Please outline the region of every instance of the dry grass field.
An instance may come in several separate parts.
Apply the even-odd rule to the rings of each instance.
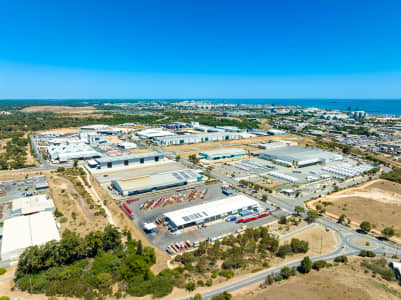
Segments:
[[[325,196],[319,199],[309,203],[309,205],[315,206],[320,202],[327,201],[333,203],[326,208],[328,214],[337,217],[344,213],[355,224],[359,224],[363,221],[368,221],[376,225],[376,230],[380,231],[386,227],[393,227],[397,232],[401,232],[401,184],[394,183],[386,180],[378,179],[354,188],[347,189],[330,195]]]
[[[92,106],[79,107],[63,106],[32,106],[24,108],[20,111],[25,112],[43,112],[64,113],[88,113],[92,112],[96,110],[96,108]]]
[[[372,276],[371,272],[365,273],[365,269],[360,266],[361,259],[355,257],[349,264],[341,265],[328,269],[324,269],[318,272],[314,271],[306,275],[297,274],[297,276],[285,281],[279,282],[265,288],[260,288],[258,283],[254,285],[233,293],[233,300],[266,300],[270,299],[281,300],[295,299],[300,300],[393,300],[400,299],[401,295],[401,288],[399,283],[386,281],[379,276]]]

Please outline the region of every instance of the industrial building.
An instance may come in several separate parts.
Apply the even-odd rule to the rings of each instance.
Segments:
[[[174,145],[187,144],[195,143],[210,142],[230,140],[236,139],[240,139],[242,137],[238,133],[224,132],[216,132],[214,133],[192,134],[185,135],[181,135],[164,137],[159,137],[155,138],[155,142],[162,146]]]
[[[124,196],[133,195],[152,191],[161,190],[172,187],[180,186],[196,182],[200,182],[202,179],[202,175],[198,172],[193,170],[187,169],[181,170],[168,172],[152,175],[143,176],[121,180],[112,180],[111,183],[114,189],[120,194]]]
[[[90,146],[84,143],[78,142],[80,143],[69,143],[64,145],[56,146],[51,146],[47,148],[47,153],[49,157],[52,161],[57,161],[61,163],[71,161],[75,159],[85,159],[101,157],[101,155]]]
[[[209,151],[199,152],[199,156],[203,157],[208,160],[215,160],[231,158],[244,156],[247,152],[243,149],[237,148],[221,148],[223,149],[213,150]]]
[[[276,164],[285,166],[290,167],[304,167],[321,163],[327,163],[342,160],[343,156],[337,153],[322,150],[315,148],[291,147],[282,148],[267,150],[262,152],[258,155],[261,159],[265,159],[271,161]]]
[[[159,137],[174,136],[174,133],[160,128],[150,128],[152,129],[147,129],[137,132],[136,133],[137,136],[143,139],[151,139]]]
[[[11,215],[13,216],[26,215],[43,211],[48,211],[53,212],[55,209],[54,201],[45,194],[38,195],[29,197],[23,197],[12,200],[12,210]]]
[[[251,210],[257,207],[258,202],[244,195],[237,195],[231,197],[194,206],[166,213],[163,215],[170,226],[176,229],[183,229],[194,225],[206,223],[225,217],[225,216],[237,214],[244,210]]]
[[[100,124],[96,124],[94,125],[89,125],[80,127],[80,130],[83,131],[96,131],[108,129],[111,127],[108,125]]]
[[[144,153],[124,155],[112,157],[106,157],[98,158],[94,160],[95,164],[91,161],[90,167],[95,168],[99,170],[103,170],[120,169],[138,167],[138,166],[153,165],[159,163],[168,161],[162,153],[156,152],[151,152],[149,153]]]
[[[1,249],[1,260],[17,260],[24,250],[28,247],[36,245],[42,245],[51,240],[59,240],[60,238],[55,219],[52,212],[47,211],[38,213],[13,217],[5,220],[3,228],[3,235]]]
[[[274,129],[269,129],[268,131],[267,129],[267,134],[276,136],[277,135],[285,135],[286,133],[285,131]]]
[[[117,144],[117,146],[125,150],[136,149],[137,147],[138,146],[134,143],[130,142],[121,142]]]

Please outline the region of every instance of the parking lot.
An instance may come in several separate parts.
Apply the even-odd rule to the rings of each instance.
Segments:
[[[206,224],[206,228],[200,229],[196,226],[188,228],[181,232],[173,233],[168,230],[167,226],[159,225],[153,234],[145,233],[144,228],[144,223],[153,223],[165,213],[184,208],[228,197],[222,193],[221,184],[205,185],[203,184],[195,187],[182,187],[177,190],[151,196],[141,197],[139,196],[130,198],[135,200],[125,202],[128,207],[132,212],[133,217],[133,221],[136,225],[148,238],[153,244],[163,250],[169,245],[173,243],[188,240],[192,242],[204,240],[218,236],[234,233],[244,225],[233,222],[226,222],[222,219]],[[274,221],[277,217],[271,216],[270,216],[247,223],[247,227],[257,227]],[[186,201],[185,200],[190,192],[196,195],[204,195],[204,198],[194,197]],[[260,202],[260,206],[264,209],[274,209],[268,204]],[[231,196],[241,194],[233,189],[229,189]],[[165,205],[155,205],[161,198]],[[167,199],[182,199],[180,200],[167,202]],[[153,203],[146,210],[147,203]]]
[[[14,199],[26,196],[38,194],[42,192],[47,190],[48,186],[46,176],[42,175],[43,176],[36,176],[25,179],[20,179],[0,182],[1,195],[0,196],[0,204],[8,201]]]

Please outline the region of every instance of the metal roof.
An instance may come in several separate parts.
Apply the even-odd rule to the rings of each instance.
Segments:
[[[25,248],[35,245],[42,245],[51,240],[60,240],[59,234],[54,217],[52,212],[41,212],[35,214],[24,216],[13,217],[5,220],[4,223],[3,235],[1,251],[1,256],[2,260],[13,260],[18,258]]]
[[[291,162],[295,160],[299,162],[306,161],[317,160],[315,159],[324,160],[337,160],[342,158],[342,155],[337,153],[323,150],[315,148],[293,147],[284,147],[286,148],[271,149],[261,152],[261,156],[266,155],[273,157],[280,160]]]
[[[209,157],[216,157],[232,155],[243,155],[247,152],[243,149],[239,148],[223,148],[214,150],[206,151],[202,151],[198,152],[201,153],[205,154]]]
[[[118,156],[112,157],[104,157],[96,159],[97,162],[100,163],[104,163],[120,161],[127,160],[132,160],[144,158],[152,158],[157,156],[162,157],[163,155],[162,153],[156,152],[148,152],[150,153],[145,153],[131,154]]]
[[[245,209],[251,206],[257,206],[258,202],[244,195],[237,195],[234,196],[194,206],[178,210],[171,212],[165,213],[164,216],[170,219],[177,227],[184,225],[188,223],[200,221],[206,218],[214,217],[219,215],[220,216],[239,209]]]

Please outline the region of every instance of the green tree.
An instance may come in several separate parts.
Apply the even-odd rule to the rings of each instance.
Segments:
[[[274,281],[272,276],[269,274],[267,277],[266,282],[267,280],[267,283],[271,285]]]
[[[288,255],[291,255],[292,254],[292,250],[290,245],[286,244],[281,246],[280,246],[278,250],[277,255],[279,257],[284,258]]]
[[[309,210],[307,213],[307,215],[306,219],[308,223],[313,223],[316,219],[318,216],[318,215],[317,211],[313,210]]]
[[[371,223],[367,221],[364,221],[360,223],[360,229],[366,233],[370,232],[371,228],[372,230],[372,225]]]
[[[73,167],[77,167],[78,165],[78,159],[75,158],[73,162]]]
[[[339,218],[338,219],[338,223],[343,224],[344,224],[346,219],[346,215],[345,214],[341,214]]]
[[[230,300],[232,299],[232,295],[230,294],[226,291],[224,291],[224,292],[218,295],[211,298],[213,300]]]
[[[143,253],[143,248],[141,240],[139,240],[137,245],[136,254],[138,255],[142,255]]]
[[[395,232],[393,228],[391,227],[387,227],[382,230],[382,234],[387,238],[392,238],[390,237],[394,236]]]
[[[178,162],[181,158],[180,154],[179,156],[178,154],[175,158],[176,161]]]
[[[296,206],[294,209],[294,210],[298,216],[305,212],[305,209],[304,208],[300,206]]]
[[[311,259],[307,256],[301,261],[301,264],[299,268],[301,272],[305,274],[310,272],[310,271],[312,267],[312,263]]]

